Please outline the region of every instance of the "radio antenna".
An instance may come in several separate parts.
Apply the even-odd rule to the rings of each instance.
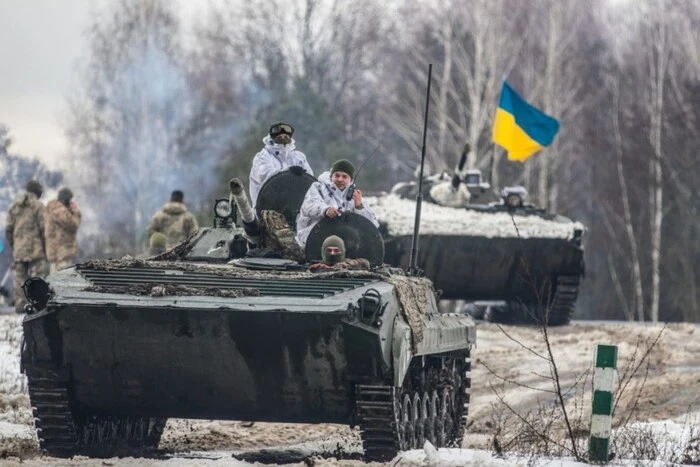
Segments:
[[[356,181],[360,171],[361,171],[364,166],[373,156],[381,146],[381,142],[367,158],[363,161],[358,170],[354,175],[352,184],[350,185],[345,198],[349,201],[352,200],[356,186]]]
[[[421,211],[422,201],[422,193],[424,166],[425,162],[427,130],[431,83],[432,69],[432,64],[429,64],[425,111],[423,137],[422,141],[421,160],[419,178],[419,187],[416,199],[416,208],[414,222],[414,229],[409,263],[408,274],[414,276],[418,276],[422,275],[422,271],[416,266],[418,245],[419,241],[419,231]]]

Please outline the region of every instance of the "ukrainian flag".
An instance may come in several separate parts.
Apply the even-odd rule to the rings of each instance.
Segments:
[[[559,129],[559,122],[528,103],[519,95],[504,81],[493,127],[493,142],[503,147],[508,153],[508,159],[523,162],[536,152],[551,144]]]

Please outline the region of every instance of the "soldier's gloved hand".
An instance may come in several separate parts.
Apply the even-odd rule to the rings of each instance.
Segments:
[[[325,216],[329,217],[330,218],[334,218],[340,216],[342,212],[337,208],[333,207],[328,207],[324,212]]]
[[[300,176],[306,172],[304,168],[301,166],[296,165],[294,166],[290,166],[288,170],[293,174],[299,176]]]

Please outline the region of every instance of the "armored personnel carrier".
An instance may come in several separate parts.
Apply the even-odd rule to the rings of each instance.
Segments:
[[[475,325],[468,315],[438,315],[434,290],[429,280],[382,267],[380,236],[360,240],[354,254],[370,253],[376,266],[368,270],[333,269],[319,273],[309,272],[306,265],[273,253],[278,246],[293,258],[293,247],[284,244],[285,232],[266,232],[270,211],[264,210],[256,218],[239,182],[231,184],[231,197],[216,201],[214,226],[201,229],[195,236],[162,255],[145,259],[93,260],[50,275],[46,280],[31,278],[25,285],[28,305],[21,356],[41,448],[53,456],[89,455],[104,456],[156,448],[168,418],[183,418],[315,423],[340,423],[360,427],[366,460],[392,459],[398,451],[421,446],[426,438],[438,446],[458,445],[463,437],[470,398],[470,349],[475,343]],[[319,245],[317,236],[334,232],[351,237],[361,223],[352,219],[317,228],[308,241]],[[289,186],[292,173],[278,176],[260,192],[276,192],[273,185]]]
[[[442,292],[441,298],[475,302],[471,307],[493,321],[507,323],[540,322],[546,317],[549,325],[568,324],[574,311],[580,281],[584,273],[583,241],[584,225],[526,203],[526,191],[520,187],[510,187],[502,190],[500,201],[487,202],[495,198],[489,184],[482,181],[480,170],[461,171],[467,157],[464,153],[455,175],[444,174],[434,175],[424,180],[423,195],[426,202],[422,208],[420,247],[418,264]],[[418,183],[400,183],[389,193],[368,199],[378,219],[385,244],[387,263],[397,267],[405,267],[409,260],[414,207],[412,200],[417,195]]]

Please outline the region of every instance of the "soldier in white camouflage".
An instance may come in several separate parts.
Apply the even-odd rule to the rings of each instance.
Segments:
[[[263,138],[264,147],[255,155],[249,177],[249,187],[252,206],[256,206],[259,193],[266,181],[279,172],[287,170],[295,175],[300,176],[306,173],[314,175],[304,153],[296,149],[296,142],[292,137],[294,133],[294,128],[286,122],[277,122],[270,126],[269,134]]]
[[[47,204],[45,213],[46,233],[46,253],[50,266],[50,272],[55,272],[71,266],[73,259],[78,252],[77,239],[77,233],[81,220],[81,213],[76,203],[73,199],[73,192],[68,188],[62,188],[59,192],[56,200],[52,200]]]
[[[162,233],[167,237],[167,248],[171,248],[177,245],[196,233],[199,227],[195,217],[188,211],[184,201],[184,194],[181,190],[176,190],[171,193],[170,201],[163,206],[150,220],[147,231],[149,240],[156,231]]]
[[[15,311],[23,314],[26,303],[22,286],[27,279],[34,276],[42,277],[47,274],[44,207],[39,200],[43,191],[41,184],[35,180],[30,180],[26,186],[26,192],[19,195],[10,208],[7,217],[5,234],[9,245],[12,249],[13,259]]]

